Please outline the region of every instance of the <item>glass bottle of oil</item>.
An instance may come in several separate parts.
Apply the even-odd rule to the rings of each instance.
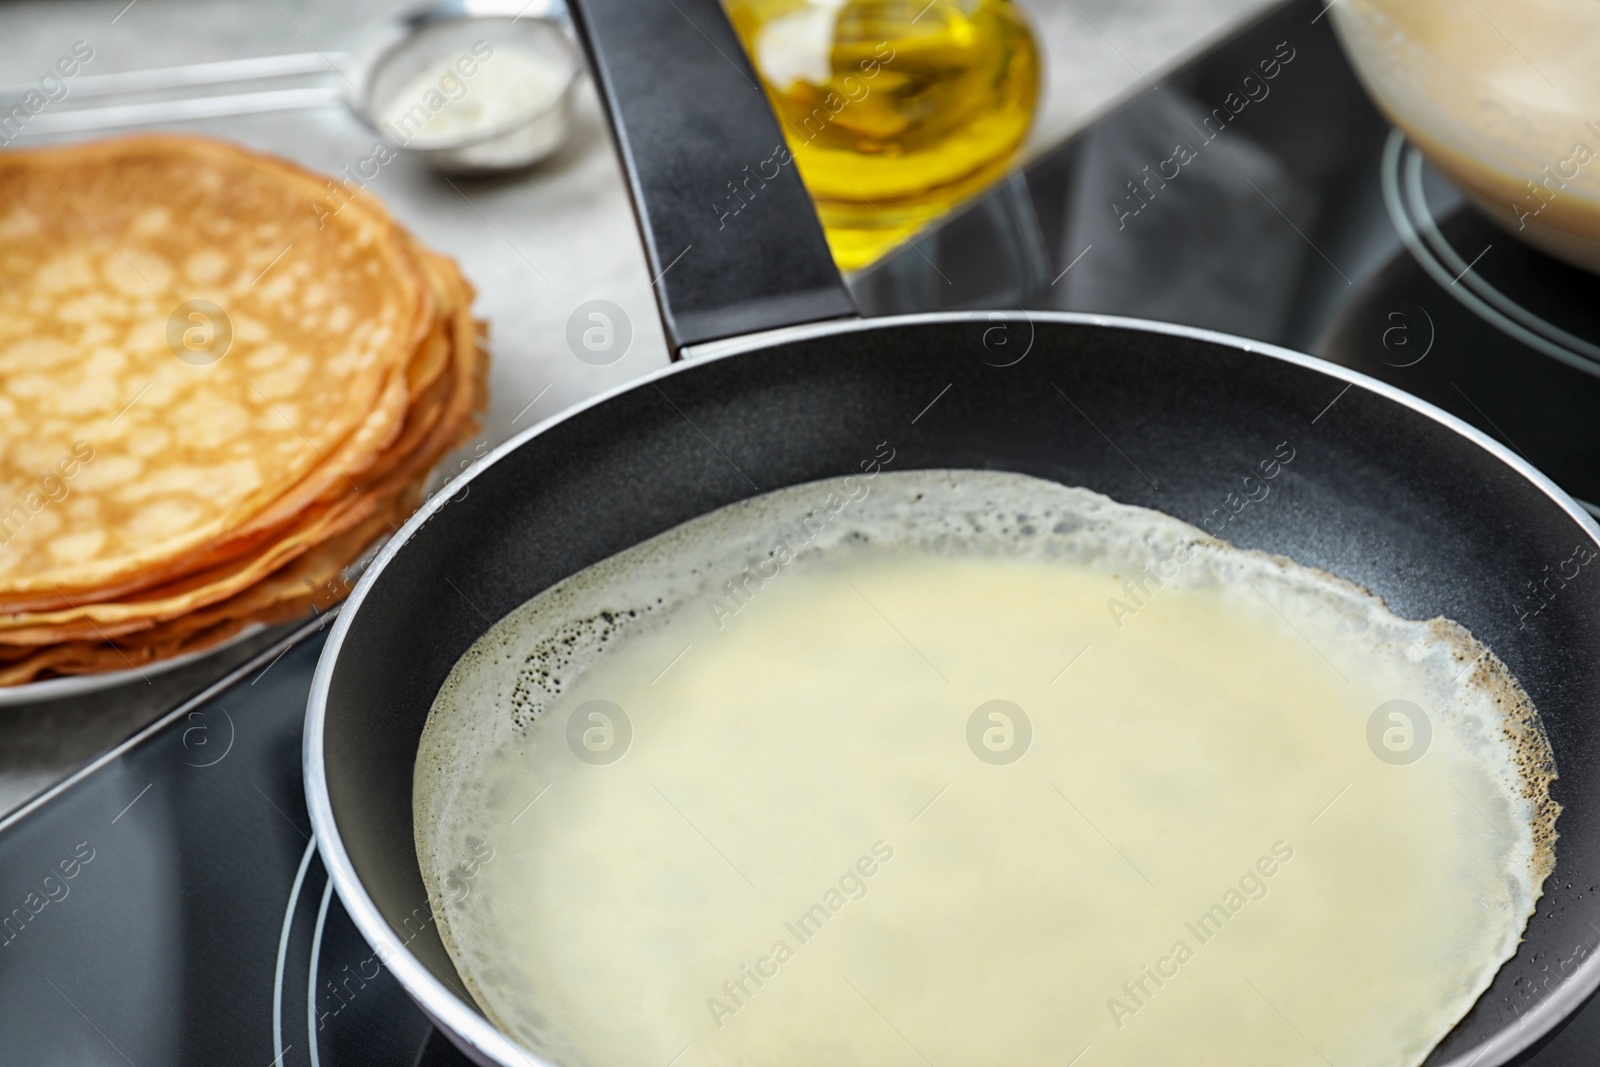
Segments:
[[[1012,0],[724,0],[728,13],[762,79],[802,177],[818,209],[835,260],[843,271],[860,268],[1002,174],[1030,127],[1039,87],[1039,57],[1030,29]]]

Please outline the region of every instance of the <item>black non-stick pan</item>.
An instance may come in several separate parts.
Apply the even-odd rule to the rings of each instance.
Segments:
[[[556,417],[510,441],[415,516],[368,570],[330,634],[309,704],[304,755],[308,802],[325,865],[350,915],[408,991],[451,1038],[482,1064],[536,1063],[493,1028],[470,1001],[434,929],[413,844],[412,773],[419,736],[435,693],[455,661],[494,621],[567,575],[701,514],[759,493],[850,472],[887,441],[895,468],[978,468],[1020,472],[1087,488],[1213,529],[1238,545],[1286,555],[1368,587],[1404,617],[1457,619],[1505,660],[1540,709],[1560,771],[1557,863],[1519,952],[1428,1062],[1469,1067],[1509,1064],[1545,1039],[1600,985],[1600,811],[1596,810],[1600,701],[1600,576],[1570,562],[1600,548],[1600,526],[1527,462],[1457,419],[1387,385],[1304,355],[1195,329],[1082,315],[1006,313],[856,319],[763,94],[716,0],[578,0],[572,5],[617,134],[676,364]],[[1266,503],[1233,513],[1246,476],[1285,441],[1295,450]]]

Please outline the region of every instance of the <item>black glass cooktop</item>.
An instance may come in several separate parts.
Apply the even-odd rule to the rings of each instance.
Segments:
[[[314,852],[301,789],[300,744],[306,695],[324,635],[319,626],[308,626],[32,807],[11,818],[0,842],[0,1064],[115,1067],[362,1065],[459,1065],[469,1062],[437,1034],[378,962],[339,905]]]
[[[1530,251],[1477,217],[1375,113],[1342,59],[1317,0],[1294,0],[1120,108],[853,283],[862,307],[872,314],[954,307],[1050,308],[1156,318],[1226,331],[1317,353],[1416,392],[1513,446],[1582,500],[1600,501],[1600,328],[1595,278]],[[437,1065],[466,1063],[406,998],[346,917],[315,855],[302,796],[300,754],[303,710],[323,631],[311,625],[0,825],[0,1065],[89,1067]],[[1593,1001],[1527,1062],[1537,1067],[1593,1067],[1600,1055],[1600,1007]]]

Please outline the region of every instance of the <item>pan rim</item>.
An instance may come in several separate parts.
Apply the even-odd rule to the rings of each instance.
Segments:
[[[1571,518],[1600,548],[1600,524],[1584,507],[1524,458],[1463,420],[1403,390],[1342,365],[1287,348],[1217,331],[1152,320],[1077,312],[1031,312],[1019,309],[925,313],[811,323],[703,343],[684,350],[685,359],[618,385],[555,414],[504,441],[427,501],[380,550],[339,612],[317,664],[307,703],[302,755],[307,810],[324,867],[352,921],[423,1012],[457,1042],[464,1041],[489,1064],[557,1067],[512,1041],[438,979],[396,938],[355,872],[334,819],[325,772],[323,733],[332,678],[344,640],[367,594],[412,535],[480,473],[533,438],[620,395],[703,365],[773,346],[841,334],[909,326],[1015,322],[1105,327],[1205,342],[1288,363],[1365,390],[1413,410],[1479,447],[1539,490]],[[1600,987],[1600,953],[1581,964],[1570,977],[1511,1026],[1504,1027],[1441,1067],[1499,1067],[1552,1031]]]

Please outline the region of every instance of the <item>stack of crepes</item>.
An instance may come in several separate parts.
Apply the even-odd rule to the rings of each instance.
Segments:
[[[124,670],[209,647],[253,625],[284,621],[329,606],[347,593],[347,568],[418,506],[431,468],[473,433],[485,400],[484,328],[471,317],[472,289],[451,261],[424,250],[367,194],[228,143],[190,137],[142,136],[0,155],[0,685],[15,685],[54,676]]]

